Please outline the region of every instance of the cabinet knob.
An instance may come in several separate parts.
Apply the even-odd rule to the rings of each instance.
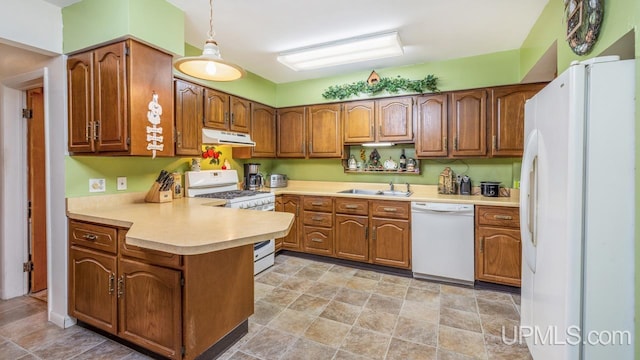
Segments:
[[[443,137],[443,147],[444,151],[447,151],[448,149],[447,137],[445,137],[447,136]]]
[[[109,284],[108,291],[109,295],[112,295],[114,292],[114,288],[115,274],[111,273],[109,277]]]
[[[498,150],[497,145],[497,139],[495,135],[493,135],[492,138],[492,146],[493,150]]]
[[[117,290],[117,297],[119,298],[124,295],[124,285],[125,287],[124,280],[124,275],[123,275],[118,279]]]
[[[372,230],[372,240],[377,240],[377,227],[374,226]]]

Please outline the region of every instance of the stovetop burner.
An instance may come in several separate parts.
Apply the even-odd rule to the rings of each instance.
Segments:
[[[268,193],[266,192],[257,191],[251,190],[233,190],[229,191],[218,192],[205,194],[196,195],[195,197],[225,199],[225,200],[238,198],[241,197],[247,197],[254,196],[259,194]]]

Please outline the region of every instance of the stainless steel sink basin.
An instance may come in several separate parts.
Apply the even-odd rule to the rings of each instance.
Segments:
[[[412,193],[410,190],[409,192],[403,191],[393,190],[389,190],[385,191],[381,191],[379,195],[389,196],[393,196],[406,197],[410,196]]]
[[[339,193],[355,194],[368,195],[380,195],[380,191],[376,190],[355,189],[349,189],[347,190],[339,191]]]
[[[387,190],[383,191],[379,190],[354,189],[349,189],[347,190],[339,191],[338,193],[354,194],[367,195],[376,195],[389,196],[406,197],[411,196],[412,192],[401,191],[393,190],[395,191]]]

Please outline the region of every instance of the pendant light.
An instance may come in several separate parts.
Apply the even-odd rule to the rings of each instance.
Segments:
[[[187,75],[205,80],[218,81],[231,81],[239,79],[245,75],[245,71],[239,66],[223,60],[221,56],[220,51],[216,42],[213,38],[215,34],[213,30],[213,0],[209,0],[210,10],[210,16],[208,37],[203,48],[203,52],[201,56],[184,57],[179,59],[174,62],[174,67],[179,71]]]

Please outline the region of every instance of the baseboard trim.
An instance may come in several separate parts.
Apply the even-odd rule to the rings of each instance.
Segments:
[[[66,315],[59,314],[55,312],[51,311],[52,312],[49,312],[48,320],[57,326],[65,329],[70,327],[76,324],[76,320]]]

